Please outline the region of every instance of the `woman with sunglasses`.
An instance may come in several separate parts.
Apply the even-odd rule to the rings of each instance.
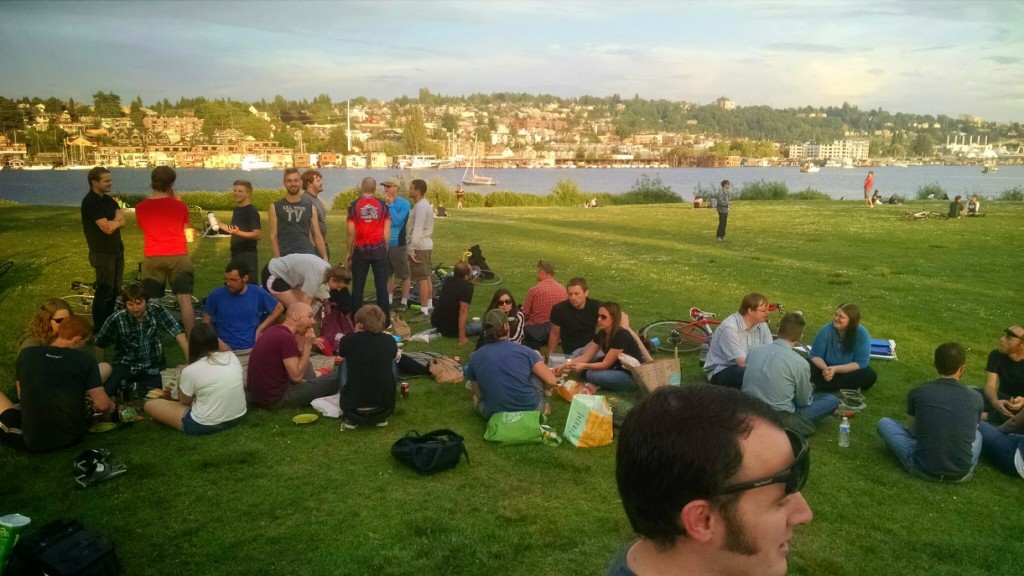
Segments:
[[[485,312],[493,310],[499,310],[505,313],[508,318],[509,331],[508,340],[518,343],[522,343],[525,320],[523,312],[517,305],[513,296],[509,290],[502,288],[498,288],[495,292]],[[476,348],[479,349],[485,342],[482,335],[478,340]]]
[[[622,364],[619,358],[621,354],[627,354],[641,362],[645,357],[636,340],[627,328],[622,327],[622,313],[620,305],[615,302],[605,302],[598,308],[597,332],[593,340],[589,343],[580,356],[570,360],[564,365],[556,369],[556,374],[560,375],[571,370],[577,371],[583,379],[599,387],[614,391],[626,391],[636,389],[637,384],[632,375]]]
[[[866,390],[873,386],[878,376],[869,366],[870,354],[870,336],[868,331],[861,323],[861,312],[856,304],[848,303],[842,305],[835,310],[832,322],[825,325],[820,329],[814,339],[810,352],[811,370],[811,379],[815,386],[816,391],[836,391],[842,389],[855,389]]]
[[[43,303],[26,328],[23,339],[19,346],[18,353],[26,347],[45,345],[49,344],[56,338],[61,322],[72,315],[71,307],[63,300],[55,298],[50,298]]]

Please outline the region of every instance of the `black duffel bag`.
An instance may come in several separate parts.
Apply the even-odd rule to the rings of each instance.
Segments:
[[[452,430],[444,429],[438,429],[421,435],[414,430],[410,431],[392,445],[391,452],[394,457],[417,472],[420,476],[428,476],[457,466],[464,454],[468,465],[469,456],[464,443],[464,438]]]
[[[77,520],[57,520],[24,537],[18,542],[11,574],[59,576],[114,576],[120,574],[122,569],[112,542],[103,536],[85,527]]]

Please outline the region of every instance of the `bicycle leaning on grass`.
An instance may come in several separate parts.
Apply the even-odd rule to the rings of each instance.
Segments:
[[[659,320],[648,323],[641,328],[639,333],[644,343],[652,352],[659,351],[674,353],[685,353],[708,348],[714,331],[722,321],[715,320],[716,314],[692,307],[689,312],[690,320]],[[769,304],[769,313],[777,313],[777,317],[768,323],[774,337],[776,331],[778,320],[784,313],[784,307],[781,303]]]
[[[91,317],[95,296],[95,283],[80,281],[71,281],[70,288],[74,293],[61,297],[70,307],[75,314]],[[150,300],[150,302],[162,306],[174,315],[179,321],[181,314],[180,305],[171,290],[165,290],[164,296]],[[197,320],[202,318],[203,311],[202,302],[193,295],[190,295]],[[124,309],[123,301],[120,295],[116,298],[115,310]]]

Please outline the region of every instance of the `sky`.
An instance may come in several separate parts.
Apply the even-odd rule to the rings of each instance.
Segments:
[[[0,95],[11,98],[40,96],[90,102],[95,91],[117,92],[125,103],[140,95],[146,104],[186,96],[243,100],[301,99],[328,93],[335,102],[360,96],[382,99],[418,95],[420,88],[451,96],[498,92],[546,93],[562,97],[618,95],[706,104],[723,95],[741,106],[766,105],[777,108],[841,105],[844,101],[864,109],[951,116],[970,114],[992,121],[1024,121],[1024,3],[1019,0],[878,1],[604,1],[524,0],[281,2],[139,1],[116,2],[6,1],[0,3]]]

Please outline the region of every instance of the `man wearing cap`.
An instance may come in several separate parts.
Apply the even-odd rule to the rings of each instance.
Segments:
[[[391,232],[388,256],[391,273],[388,283],[388,301],[393,303],[394,289],[396,283],[401,281],[402,291],[401,301],[399,305],[392,307],[397,311],[402,311],[407,308],[411,284],[409,262],[407,251],[407,236],[406,225],[411,207],[411,203],[400,195],[400,182],[396,177],[391,177],[382,182],[391,219]]]
[[[508,339],[509,324],[505,313],[495,309],[487,312],[484,319],[484,345],[471,355],[467,370],[467,376],[473,391],[473,405],[478,414],[486,420],[494,413],[538,410],[546,414],[551,410],[542,391],[544,385],[554,387],[557,383],[555,375],[545,363],[538,352]]]
[[[420,303],[424,314],[431,315],[433,302],[433,286],[430,276],[432,272],[432,264],[431,259],[433,244],[432,237],[434,226],[434,214],[430,203],[426,200],[427,188],[426,182],[420,179],[411,181],[409,192],[413,206],[409,218],[407,228],[407,250],[410,263],[410,273],[412,281],[418,282]]]
[[[348,260],[352,273],[352,308],[357,309],[362,306],[364,289],[368,273],[372,268],[377,304],[384,312],[387,318],[391,314],[387,288],[388,276],[388,247],[390,243],[391,225],[388,207],[382,200],[376,197],[376,181],[371,177],[367,177],[362,180],[360,188],[361,195],[349,205],[347,219],[347,238]]]
[[[550,319],[551,310],[557,304],[566,300],[568,296],[566,288],[554,280],[555,270],[553,263],[542,259],[538,264],[537,273],[537,284],[530,288],[526,296],[523,306],[523,310],[525,322],[525,331],[524,344],[536,350],[548,345],[551,326]]]
[[[308,200],[315,207],[318,226],[325,245],[328,262],[330,257],[330,249],[327,240],[328,239],[326,218],[326,209],[319,196],[323,189],[322,174],[316,170],[306,170],[301,177],[303,194],[302,198]]]

